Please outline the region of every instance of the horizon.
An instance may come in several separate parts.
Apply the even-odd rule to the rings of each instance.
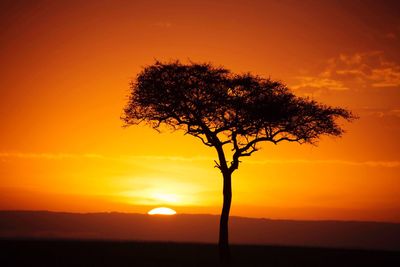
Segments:
[[[205,243],[217,244],[218,222],[220,216],[209,214],[178,214],[169,216],[114,212],[98,213],[75,213],[40,211],[0,211],[0,240],[11,240],[15,239],[28,241],[32,240],[68,240],[72,242],[88,240],[130,241],[147,242]],[[395,251],[400,251],[400,223],[353,221],[315,221],[293,220],[275,220],[263,218],[253,218],[232,216],[230,221],[231,235],[231,243],[238,245],[248,245],[309,247]]]
[[[167,216],[162,214],[152,214],[135,212],[113,211],[98,211],[90,212],[79,211],[75,212],[69,211],[47,210],[0,210],[0,213],[5,212],[35,213],[50,213],[73,214],[85,215],[96,214],[118,214],[135,215],[139,215],[161,217],[170,217],[183,215],[184,216],[188,215],[191,216],[211,216],[218,217],[221,215],[218,213],[184,213],[168,214]],[[327,219],[297,219],[279,218],[257,217],[252,217],[236,215],[230,215],[230,218],[234,218],[251,219],[258,220],[281,221],[306,222],[327,222],[360,223],[367,223],[390,224],[400,224],[400,221],[377,221],[369,220],[371,221],[363,220],[349,220]]]

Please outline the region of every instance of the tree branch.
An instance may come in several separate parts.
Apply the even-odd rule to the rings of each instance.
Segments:
[[[219,163],[215,160],[214,159],[215,165],[216,163],[215,167],[221,169],[221,167]]]
[[[255,152],[259,150],[254,146],[253,146],[251,151],[246,153],[242,153],[238,156],[241,157],[246,156],[250,156]]]
[[[251,148],[257,143],[263,141],[272,141],[271,138],[267,137],[260,137],[256,138],[249,142],[243,147],[238,150],[241,154]]]
[[[203,143],[204,144],[210,147],[214,146],[213,144],[207,141],[199,134],[195,134],[187,133],[190,134],[195,137],[196,137],[202,141]]]

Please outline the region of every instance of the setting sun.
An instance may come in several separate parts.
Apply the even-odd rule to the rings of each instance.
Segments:
[[[176,213],[176,211],[170,208],[162,207],[158,207],[153,209],[148,212],[149,215],[175,215]]]

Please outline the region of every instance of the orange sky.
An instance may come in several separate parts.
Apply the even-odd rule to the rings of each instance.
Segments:
[[[292,144],[266,145],[250,158],[246,158],[233,177],[233,195],[232,214],[242,216],[299,219],[322,219],[400,221],[400,140],[400,16],[400,5],[392,1],[286,1],[195,1],[1,1],[0,10],[0,209],[41,209],[63,211],[105,211],[146,212],[152,207],[163,206],[173,207],[179,213],[219,213],[222,200],[221,174],[214,167],[215,152],[196,139],[181,132],[159,134],[146,126],[123,128],[119,118],[129,92],[129,82],[143,66],[153,63],[154,59],[210,62],[227,67],[236,72],[248,71],[285,82],[299,95],[307,95],[325,103],[349,108],[361,117],[357,122],[343,125],[347,132],[342,138],[322,138],[318,146]]]

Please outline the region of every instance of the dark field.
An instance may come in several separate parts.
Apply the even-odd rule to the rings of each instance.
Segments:
[[[219,266],[218,254],[216,245],[208,244],[172,243],[138,242],[96,241],[50,240],[0,240],[0,266]],[[400,252],[320,248],[292,247],[266,246],[235,245],[231,247],[233,266],[360,266],[400,266]]]

